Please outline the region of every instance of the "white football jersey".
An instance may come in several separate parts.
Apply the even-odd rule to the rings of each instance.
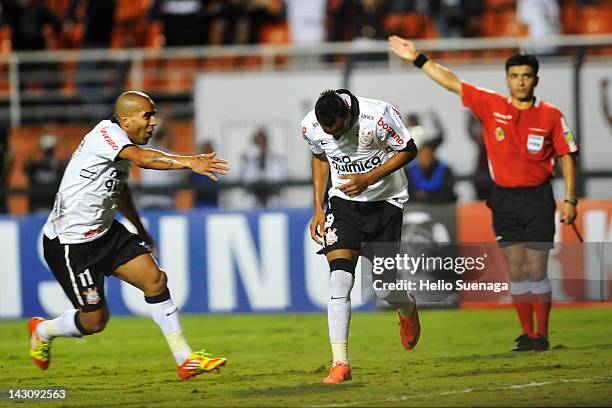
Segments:
[[[44,234],[51,239],[58,237],[62,244],[70,244],[91,241],[100,237],[110,229],[117,209],[117,199],[129,176],[130,162],[119,158],[118,155],[124,147],[134,144],[118,124],[110,120],[103,120],[85,136],[73,154],[63,176],[52,210],[43,229]]]
[[[398,110],[392,105],[382,101],[357,97],[359,104],[359,117],[351,129],[337,140],[331,135],[324,132],[317,120],[314,109],[304,117],[301,124],[303,136],[308,143],[313,154],[325,154],[329,162],[331,171],[331,187],[329,191],[329,197],[337,196],[343,199],[366,202],[379,201],[386,201],[401,208],[408,199],[407,180],[403,169],[399,169],[371,185],[357,196],[352,198],[348,196],[337,188],[349,181],[338,177],[354,173],[367,173],[383,164],[397,152],[406,148],[407,144],[412,138],[402,121]]]

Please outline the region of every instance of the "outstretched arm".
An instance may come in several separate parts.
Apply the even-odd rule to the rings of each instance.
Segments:
[[[424,63],[420,69],[436,82],[445,88],[461,96],[462,96],[462,88],[460,79],[449,69],[429,59]],[[388,38],[390,50],[400,58],[405,61],[414,62],[419,58],[417,63],[423,61],[424,54],[419,53],[413,42],[396,36],[392,36]],[[419,55],[423,55],[421,58]]]
[[[148,169],[165,170],[189,169],[196,173],[204,175],[216,181],[217,179],[216,174],[226,174],[228,170],[227,161],[222,159],[215,158],[216,153],[203,154],[192,156],[185,156],[170,154],[154,149],[142,148],[132,145],[123,149],[119,155],[120,158],[131,161],[139,167]]]

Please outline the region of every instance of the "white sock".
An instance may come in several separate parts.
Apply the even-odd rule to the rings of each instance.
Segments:
[[[531,283],[531,287],[530,289],[533,294],[543,294],[548,293],[552,291],[552,287],[549,279],[548,278],[544,278],[543,280],[535,282],[529,282]]]
[[[410,294],[408,291],[401,290],[377,289],[373,291],[375,295],[378,299],[386,301],[390,306],[397,310],[400,315],[404,317],[411,316],[416,306],[416,302],[414,298]]]
[[[63,312],[58,318],[41,322],[37,327],[37,333],[43,341],[50,341],[56,337],[63,337],[78,338],[82,337],[82,333],[77,329],[74,319],[78,309],[74,309]]]
[[[511,280],[509,290],[512,296],[513,295],[520,295],[524,294],[528,292],[532,289],[532,282],[531,282],[527,280],[523,280],[525,281],[513,282]]]
[[[191,349],[188,345],[184,337],[181,325],[180,325],[178,308],[173,303],[171,299],[158,303],[148,303],[151,316],[160,328],[166,339],[177,364],[181,365],[184,361],[188,359],[192,353]]]
[[[330,281],[330,300],[328,304],[328,319],[329,335],[334,363],[339,362],[349,365],[348,352],[348,332],[350,323],[351,311],[350,293],[352,289],[354,281],[354,275],[348,272],[341,270],[335,270],[331,272]]]
[[[348,342],[338,343],[333,343],[332,341],[331,345],[333,360],[333,367],[339,363],[343,363],[349,366],[348,353]]]
[[[396,294],[393,301],[387,301],[392,307],[396,308],[398,312],[402,317],[406,317],[411,316],[416,306],[416,301],[410,296],[408,292],[404,291]]]

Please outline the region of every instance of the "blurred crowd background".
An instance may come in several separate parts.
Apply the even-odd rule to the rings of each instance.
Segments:
[[[549,61],[581,61],[587,56],[608,65],[612,57],[612,0],[599,0],[0,0],[0,213],[48,212],[68,157],[80,139],[92,125],[110,115],[114,98],[125,89],[142,89],[156,100],[161,119],[153,147],[185,154],[210,152],[219,149],[211,135],[197,134],[194,89],[197,76],[227,72],[244,75],[261,71],[283,72],[305,69],[338,69],[346,71],[359,64],[383,68],[393,64],[383,42],[392,33],[431,44],[430,54],[435,58],[469,64],[491,61],[501,67],[504,59],[518,48],[503,42],[509,39],[605,38],[599,46],[561,46],[544,42],[527,50]],[[207,179],[182,172],[133,171],[140,205],[146,209],[160,209],[227,206],[223,191],[239,190],[250,207],[286,207],[283,190],[289,185],[308,189],[309,180],[291,168],[292,156],[276,150],[268,128],[261,123],[250,123],[237,161],[231,163],[234,177],[213,185]],[[471,173],[455,174],[453,163],[437,156],[438,148],[449,138],[439,112],[429,107],[426,113],[401,111],[408,127],[421,138],[419,159],[405,169],[410,180],[411,195],[415,200],[433,203],[485,198],[491,188],[478,120],[466,118],[466,130],[477,151]],[[611,127],[601,131],[611,133],[612,117],[608,104],[608,77],[597,82],[603,113]],[[455,180],[472,182],[474,193],[465,197],[455,191]],[[299,118],[294,133],[283,137],[299,138]],[[303,114],[313,107],[304,105]],[[314,98],[321,89],[313,89]]]

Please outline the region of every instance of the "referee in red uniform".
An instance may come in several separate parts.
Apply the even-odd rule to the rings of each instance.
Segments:
[[[482,123],[490,171],[495,186],[486,204],[492,209],[494,230],[503,255],[508,265],[511,295],[523,331],[513,351],[549,350],[548,331],[548,320],[551,302],[551,284],[547,277],[547,263],[555,232],[554,217],[556,207],[550,182],[556,156],[560,157],[565,185],[565,198],[561,218],[562,223],[572,224],[576,216],[575,173],[574,154],[578,151],[572,133],[559,109],[550,103],[536,99],[534,90],[538,83],[539,62],[534,55],[518,54],[508,59],[505,64],[507,85],[510,93],[510,97],[488,90],[476,87],[459,79],[452,71],[432,61],[424,54],[419,52],[411,41],[394,36],[389,38],[390,49],[403,60],[410,61],[441,86],[461,96],[463,105],[471,109]],[[533,315],[538,319],[535,329]]]

